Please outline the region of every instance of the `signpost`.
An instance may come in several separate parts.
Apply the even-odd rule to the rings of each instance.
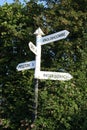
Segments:
[[[18,64],[16,68],[19,72],[20,71],[30,69],[34,69],[35,67],[35,62],[37,61],[29,61],[31,62],[26,62]]]
[[[36,42],[37,50],[36,61],[35,74],[35,111],[34,120],[37,119],[37,115],[38,101],[38,81],[37,74],[39,74],[41,61],[41,39],[43,34],[44,36],[44,34],[40,28],[38,28],[34,33],[36,36]]]
[[[58,80],[65,81],[69,80],[73,78],[69,73],[60,72],[56,72],[42,71],[40,70],[41,60],[41,45],[42,45],[56,41],[63,39],[64,39],[68,36],[69,32],[66,30],[61,31],[47,36],[42,37],[43,34],[44,36],[44,34],[40,28],[38,28],[35,32],[34,34],[36,35],[36,46],[31,42],[29,42],[29,47],[30,49],[35,55],[36,56],[35,61],[32,61],[18,64],[17,69],[19,71],[30,69],[36,68],[35,69],[35,75],[34,73],[35,81],[35,106],[34,121],[37,117],[37,113],[38,101],[38,79],[54,80]]]

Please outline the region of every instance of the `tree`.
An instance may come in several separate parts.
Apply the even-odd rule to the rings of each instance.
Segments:
[[[37,25],[34,16],[34,12],[33,14],[31,13],[34,6],[34,9],[41,8],[34,2],[30,2],[25,5],[27,6],[22,5],[20,2],[16,1],[15,2],[11,4],[7,4],[7,3],[0,7],[0,25],[1,23],[0,30],[0,54],[1,58],[0,63],[0,70],[1,74],[0,79],[0,83],[2,87],[2,109],[1,114],[2,118],[1,120],[2,124],[1,128],[16,129],[24,127],[24,129],[27,127],[29,127],[29,125],[32,121],[33,107],[34,92],[33,91],[33,71],[31,70],[32,71],[18,72],[16,70],[16,66],[21,62],[29,61],[30,60],[34,60],[34,55],[29,51],[28,44],[29,40],[33,40],[34,42],[33,31]],[[38,16],[39,11],[37,9],[36,13]],[[32,6],[33,4],[33,8]]]
[[[2,73],[2,77],[0,77],[0,80],[2,88],[3,105],[1,109],[1,114],[2,128],[17,129],[26,129],[33,125],[32,129],[43,130],[41,129],[48,130],[58,130],[56,129],[63,130],[74,130],[72,129],[79,130],[87,130],[87,117],[86,119],[87,109],[86,110],[87,105],[86,100],[87,96],[86,91],[87,93],[87,80],[86,82],[87,74],[87,23],[86,25],[87,17],[86,19],[87,13],[87,4],[86,0],[82,1],[67,0],[67,2],[63,0],[56,0],[46,1],[47,5],[37,4],[37,1],[32,0],[23,5],[17,1],[10,5],[6,4],[0,7],[0,24],[1,22],[0,31],[0,53],[1,57],[0,62],[0,72]],[[32,121],[33,107],[34,99],[33,70],[29,70],[21,72],[16,72],[16,66],[20,63],[25,61],[34,60],[34,55],[29,50],[28,46],[28,42],[31,41],[35,44],[35,38],[32,33],[40,26],[43,31],[45,35],[60,31],[65,29],[69,31],[70,33],[66,39],[45,45],[42,46],[42,59],[41,70],[54,71],[59,71],[64,70],[69,73],[73,74],[73,79],[69,81],[65,82],[57,81],[50,81],[40,80],[39,85],[39,92],[38,117],[36,121],[31,125]]]
[[[57,130],[55,129],[64,130],[79,129],[81,130],[86,129],[86,124],[87,120],[85,116],[86,112],[86,94],[87,88],[86,90],[87,83],[86,79],[87,77],[86,70],[87,62],[86,64],[87,58],[86,59],[87,55],[86,49],[87,51],[86,41],[86,37],[87,31],[86,33],[87,27],[86,23],[87,17],[86,19],[87,11],[87,2],[69,0],[67,2],[63,0],[64,1],[54,1],[50,2],[45,9],[44,13],[45,21],[45,25],[48,30],[47,34],[48,33],[51,34],[51,33],[66,29],[70,32],[69,37],[65,40],[58,41],[58,43],[54,43],[47,46],[47,45],[43,47],[44,52],[43,53],[43,63],[45,66],[47,70],[57,70],[60,68],[62,68],[69,72],[73,75],[73,80],[69,82],[50,82],[52,81],[47,82],[47,81],[43,83],[44,85],[41,84],[40,90],[40,97],[39,112],[39,116],[37,122],[38,126],[37,129],[48,129]],[[44,56],[45,57],[50,60],[50,62],[46,63]],[[84,4],[85,2],[85,8],[83,8],[84,6],[83,2]]]

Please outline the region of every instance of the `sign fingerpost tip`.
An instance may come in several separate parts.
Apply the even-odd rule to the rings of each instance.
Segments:
[[[36,35],[45,35],[41,29],[40,27],[33,33]]]

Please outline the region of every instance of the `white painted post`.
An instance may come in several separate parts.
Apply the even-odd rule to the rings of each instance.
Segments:
[[[41,39],[43,34],[44,36],[44,34],[40,28],[38,28],[35,32],[34,34],[36,35],[36,45],[37,49],[36,62],[35,73],[35,77],[37,80],[38,76],[39,71],[40,73],[40,69],[41,55]]]

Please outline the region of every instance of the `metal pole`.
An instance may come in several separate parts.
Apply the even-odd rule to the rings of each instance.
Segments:
[[[38,79],[35,79],[35,111],[34,115],[35,113],[34,120],[38,119],[37,118],[37,114],[38,102]]]

